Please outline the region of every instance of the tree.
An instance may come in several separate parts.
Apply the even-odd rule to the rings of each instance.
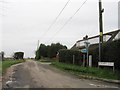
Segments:
[[[38,60],[42,57],[41,56],[39,50],[40,49],[38,49],[35,54],[36,54],[35,59]]]
[[[24,52],[15,52],[14,54],[14,58],[17,59],[23,59],[24,56]]]
[[[44,57],[47,57],[52,58],[56,57],[57,54],[60,49],[67,49],[67,47],[59,43],[54,44],[53,42],[51,45],[47,45],[47,47],[45,44],[41,44],[39,48],[36,52],[36,57],[34,58],[39,59],[42,57],[40,56]]]
[[[47,46],[43,44],[41,44],[39,48],[40,55],[44,57],[47,57]]]
[[[67,49],[67,47],[62,45],[63,44],[58,43],[54,44],[55,43],[52,43],[48,50],[48,56],[49,58],[53,58],[56,57],[57,54],[60,49]]]

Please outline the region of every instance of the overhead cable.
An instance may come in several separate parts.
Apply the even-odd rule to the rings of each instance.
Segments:
[[[67,22],[71,22],[70,21],[80,10],[87,1],[88,0],[85,0],[82,4],[76,11],[64,24],[61,28],[57,30],[57,31],[53,36],[53,37],[49,38],[52,40],[64,27],[69,23]]]
[[[41,36],[41,38],[45,36],[52,27],[56,22],[66,7],[70,1],[71,0],[68,0],[64,6],[55,19],[48,28],[46,32],[42,34],[44,35]]]

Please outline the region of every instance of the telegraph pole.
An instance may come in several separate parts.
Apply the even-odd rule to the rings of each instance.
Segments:
[[[99,29],[100,33],[99,40],[99,62],[101,62],[102,53],[102,49],[103,37],[103,23],[102,18],[103,20],[102,15],[104,11],[104,9],[102,7],[102,0],[99,0]]]
[[[39,40],[38,40],[37,51],[39,48]]]

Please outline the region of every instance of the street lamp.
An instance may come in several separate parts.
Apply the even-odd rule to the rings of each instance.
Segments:
[[[88,67],[89,57],[89,50],[90,42],[88,42],[88,35],[87,35],[82,39],[86,42],[84,42],[87,53],[87,65]]]

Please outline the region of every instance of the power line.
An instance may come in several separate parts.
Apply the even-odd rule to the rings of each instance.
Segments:
[[[70,1],[71,0],[68,0],[62,9],[54,20],[50,25],[45,33],[42,33],[44,34],[40,37],[46,36],[44,35],[48,33],[48,32],[56,22],[57,20],[60,16]]]
[[[79,11],[87,1],[88,0],[85,0],[82,4],[76,11],[65,23],[53,36],[54,37],[52,37],[48,40],[52,39],[64,28],[68,23]]]
[[[53,22],[49,27],[48,30],[51,29],[51,28],[55,23],[64,10],[68,4],[70,0],[67,1],[67,2],[58,15]]]

